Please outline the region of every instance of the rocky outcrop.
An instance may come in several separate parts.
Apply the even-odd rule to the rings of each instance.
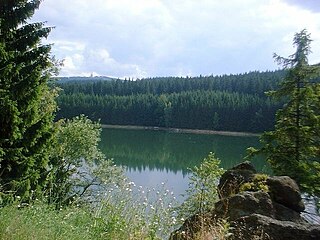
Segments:
[[[320,229],[319,225],[315,225],[306,223],[297,223],[290,221],[281,221],[264,215],[254,214],[250,215],[246,216],[238,219],[232,223],[234,227],[233,235],[233,239],[258,239],[254,237],[259,236],[258,240],[259,239],[282,240],[316,240],[320,239]]]
[[[216,203],[213,213],[219,218],[226,218],[232,221],[236,220],[239,218],[253,214],[258,214],[270,217],[279,220],[288,221],[292,221],[298,223],[305,223],[306,221],[302,218],[298,212],[290,210],[290,209],[280,204],[273,202],[269,194],[262,191],[256,192],[245,192],[233,195],[227,198],[222,199]]]
[[[220,200],[213,206],[210,213],[205,214],[206,225],[215,223],[221,219],[228,219],[232,227],[230,239],[258,239],[266,239],[275,240],[290,239],[305,240],[320,239],[320,226],[307,223],[300,213],[305,209],[298,186],[293,179],[287,176],[267,176],[258,174],[250,162],[244,162],[225,172],[222,176],[219,183],[218,188]],[[171,239],[192,239],[199,230],[199,216],[190,219],[177,231],[171,237]],[[205,239],[215,239],[214,236],[205,233],[204,236],[213,236]],[[248,186],[249,191],[246,191],[244,186]],[[182,231],[185,235],[180,235]]]

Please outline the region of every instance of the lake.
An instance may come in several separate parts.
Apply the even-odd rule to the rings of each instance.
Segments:
[[[188,187],[188,177],[189,173],[188,168],[200,165],[201,161],[207,156],[209,152],[214,152],[221,161],[221,167],[228,169],[241,162],[247,148],[251,146],[258,147],[259,143],[258,137],[249,137],[212,135],[177,133],[162,131],[142,130],[112,129],[107,128],[102,130],[100,148],[108,158],[113,158],[116,164],[126,167],[126,174],[136,185],[140,185],[149,189],[161,187],[161,183],[165,183],[166,188],[173,192],[181,202],[183,199],[182,195]],[[305,199],[306,211],[312,214],[303,213],[304,217],[311,222],[320,224],[320,218],[315,205],[314,199]],[[271,170],[261,158],[255,158],[252,162],[256,169],[259,171],[270,174]]]
[[[221,166],[226,169],[230,168],[243,160],[246,148],[252,146],[259,146],[258,137],[243,137],[212,135],[177,133],[162,131],[143,130],[111,129],[107,128],[102,130],[100,147],[104,154],[109,158],[113,158],[115,164],[123,166],[127,168],[126,175],[136,184],[144,187],[153,188],[159,186],[164,182],[167,188],[172,191],[178,196],[184,193],[188,186],[188,168],[200,165],[201,161],[211,152],[214,152],[221,161]],[[260,159],[254,159],[253,163],[258,171],[268,172],[265,162]]]

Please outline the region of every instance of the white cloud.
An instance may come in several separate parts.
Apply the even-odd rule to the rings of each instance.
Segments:
[[[319,0],[283,0],[286,2],[291,5],[294,5],[300,8],[303,8],[313,12],[320,12],[320,5]]]
[[[57,58],[66,59],[61,74],[73,74],[77,75],[94,72],[102,75],[139,77],[146,76],[187,75],[236,73],[256,70],[277,69],[272,57],[274,51],[285,57],[293,52],[292,43],[293,34],[307,27],[314,40],[312,60],[320,60],[320,13],[291,4],[289,0],[230,0],[226,1],[214,0],[91,0],[45,0],[36,15],[35,20],[47,20],[48,24],[57,26],[50,36],[49,41],[54,42],[53,52]]]
[[[131,64],[123,63],[117,61],[110,56],[109,52],[105,49],[89,49],[85,48],[75,53],[70,53],[66,52],[64,56],[63,66],[60,72],[60,75],[65,76],[78,76],[101,75],[105,75],[113,77],[128,78],[139,78],[146,77],[147,74],[142,68],[135,64]],[[115,76],[114,73],[119,73]]]
[[[65,52],[79,51],[83,51],[85,48],[85,44],[80,42],[71,41],[61,40],[56,40],[54,43],[55,47],[58,51]]]

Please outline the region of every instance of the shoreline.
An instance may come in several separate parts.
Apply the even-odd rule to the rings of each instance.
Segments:
[[[121,129],[140,130],[144,130],[161,131],[165,131],[175,133],[187,133],[194,134],[213,135],[232,136],[253,137],[257,137],[261,135],[262,134],[257,133],[243,132],[221,131],[210,130],[192,129],[169,128],[161,127],[142,126],[128,125],[115,125],[101,124],[102,129],[103,128],[116,129]]]

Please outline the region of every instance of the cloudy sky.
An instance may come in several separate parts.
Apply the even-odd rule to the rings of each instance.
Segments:
[[[61,76],[76,76],[102,75],[122,78],[127,77],[136,78],[160,76],[182,76],[215,75],[235,73],[241,73],[257,70],[273,70],[278,68],[272,57],[274,52],[286,57],[295,51],[292,45],[293,34],[305,28],[311,33],[313,54],[309,57],[311,63],[320,62],[320,0],[314,0],[138,0],[44,0],[32,21],[47,21],[48,26],[55,26],[48,40],[53,46],[53,54],[59,59],[64,59],[64,66],[60,72]]]

